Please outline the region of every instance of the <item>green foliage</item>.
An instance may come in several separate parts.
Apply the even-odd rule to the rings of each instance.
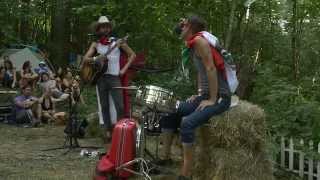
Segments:
[[[52,59],[56,55],[54,47],[66,49],[65,53],[71,50],[79,54],[84,54],[88,47],[91,40],[87,34],[92,32],[90,26],[101,15],[107,15],[112,19],[114,30],[119,37],[129,33],[130,37],[128,43],[136,52],[146,52],[147,66],[159,68],[173,68],[177,69],[171,72],[158,74],[139,73],[135,80],[135,85],[144,85],[153,84],[173,90],[182,99],[194,93],[195,87],[194,72],[190,74],[191,79],[183,79],[178,71],[181,59],[180,54],[183,44],[173,32],[173,28],[179,19],[189,13],[199,14],[207,20],[209,30],[219,38],[222,44],[226,44],[226,39],[231,38],[230,50],[239,66],[239,75],[241,82],[238,94],[243,98],[247,98],[261,105],[267,113],[269,129],[273,136],[285,135],[319,139],[319,109],[320,95],[319,91],[320,81],[319,62],[320,36],[319,24],[320,2],[316,0],[295,1],[291,0],[265,0],[255,1],[250,7],[250,16],[246,19],[247,10],[244,4],[246,0],[213,0],[180,0],[174,1],[156,0],[152,1],[144,0],[94,0],[90,1],[80,0],[71,0],[67,1],[57,0],[1,0],[0,5],[0,48],[6,44],[19,42],[37,44],[43,44],[50,49]],[[94,104],[94,94],[84,94],[89,97],[87,106],[79,107],[84,115],[95,110],[89,105]],[[63,12],[57,12],[58,3],[63,3]],[[233,3],[236,3],[234,17],[230,17]],[[66,59],[53,59],[59,64],[65,63]],[[61,37],[59,26],[65,28]],[[294,11],[293,2],[297,2],[296,11]],[[60,20],[65,20],[63,24],[59,24]],[[231,25],[229,19],[234,19]]]
[[[271,68],[264,66],[259,72],[255,82],[254,93],[250,99],[255,102],[261,104],[267,113],[267,121],[272,134],[275,136],[280,136],[280,135],[319,140],[320,136],[319,132],[320,128],[319,120],[320,116],[320,105],[315,96],[317,94],[309,94],[313,91],[304,85],[307,83],[298,83],[288,80],[288,78],[279,76],[275,76]]]

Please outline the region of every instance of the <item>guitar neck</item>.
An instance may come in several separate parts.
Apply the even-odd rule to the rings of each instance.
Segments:
[[[117,46],[117,43],[116,43],[109,49],[108,50],[105,54],[105,56],[109,55]]]
[[[130,35],[125,36],[124,38],[118,39],[114,45],[106,52],[105,56],[109,55],[114,49],[120,45],[119,42],[123,42],[127,41],[127,40],[129,36]]]

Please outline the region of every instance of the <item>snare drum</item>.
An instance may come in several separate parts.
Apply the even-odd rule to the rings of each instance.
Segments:
[[[174,95],[172,91],[156,86],[150,85],[148,85],[138,90],[136,96],[136,100],[137,104],[149,106],[147,107],[151,108],[155,108],[160,111],[171,111],[171,109],[175,107],[175,104]]]

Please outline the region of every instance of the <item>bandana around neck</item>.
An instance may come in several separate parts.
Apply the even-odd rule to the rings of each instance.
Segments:
[[[199,36],[203,38],[208,41],[209,44],[211,49],[211,54],[213,58],[216,68],[221,71],[225,73],[224,61],[222,57],[216,48],[215,48],[218,43],[218,39],[213,35],[210,33],[206,31],[202,31],[195,34],[191,37],[185,42],[186,46],[182,51],[182,65],[184,66],[189,62],[191,53],[191,50],[195,44],[196,38],[197,37]]]
[[[99,43],[101,43],[103,45],[109,45],[111,43],[108,37],[104,36],[103,36],[99,39]]]

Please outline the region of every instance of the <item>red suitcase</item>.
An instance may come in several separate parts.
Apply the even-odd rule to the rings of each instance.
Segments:
[[[107,173],[112,173],[114,177],[122,178],[126,178],[131,177],[132,173],[123,170],[115,171],[117,167],[118,167],[134,159],[135,157],[136,128],[137,129],[135,120],[131,119],[120,119],[116,124],[113,131],[112,138],[111,147],[107,155],[103,156],[98,163],[97,168],[97,175]],[[132,167],[128,167],[126,168],[132,169]]]

